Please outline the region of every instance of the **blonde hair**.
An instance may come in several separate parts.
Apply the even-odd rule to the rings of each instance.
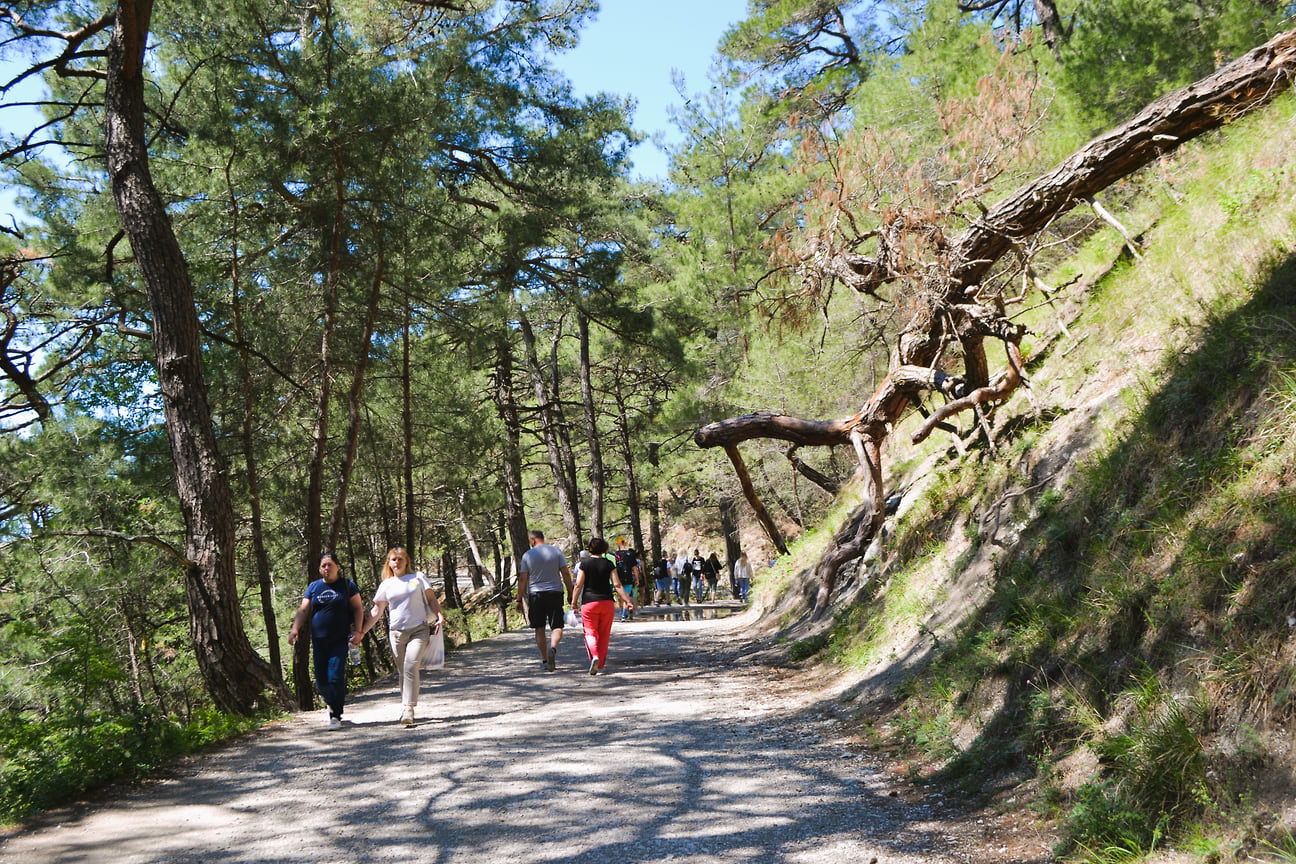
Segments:
[[[383,572],[382,579],[384,580],[408,573],[412,572],[410,558],[404,547],[398,546],[390,548],[384,557]],[[405,568],[402,574],[398,574],[392,571],[390,564],[390,557],[394,552],[399,552],[402,556],[405,564]]]

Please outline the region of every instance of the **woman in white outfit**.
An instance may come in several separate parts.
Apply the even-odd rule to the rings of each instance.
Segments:
[[[399,721],[402,726],[412,726],[420,688],[420,659],[431,635],[442,627],[444,619],[436,592],[423,574],[409,571],[409,559],[404,547],[394,547],[387,553],[382,580],[374,596],[373,606],[363,624],[361,635],[368,632],[385,611],[389,614],[389,637],[398,677],[398,688],[401,695],[402,707]]]

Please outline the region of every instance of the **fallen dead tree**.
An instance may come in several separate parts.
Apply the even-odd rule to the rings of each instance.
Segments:
[[[894,351],[888,376],[854,416],[837,420],[807,420],[770,413],[747,414],[698,428],[693,438],[699,447],[723,447],[735,467],[747,498],[780,552],[787,548],[751,484],[739,450],[742,442],[761,438],[787,441],[799,446],[853,446],[868,482],[863,515],[854,531],[841,531],[817,564],[814,619],[825,613],[841,566],[862,556],[880,529],[885,515],[881,463],[884,445],[909,408],[928,392],[942,393],[948,403],[928,416],[912,437],[920,441],[953,415],[1003,401],[1025,380],[1018,346],[1025,331],[1006,317],[1003,292],[986,288],[1005,256],[1019,251],[1065,212],[1192,139],[1221,126],[1266,103],[1290,86],[1296,67],[1296,29],[1281,34],[1205,78],[1156,100],[1131,120],[1094,139],[1056,167],[988,209],[968,227],[949,240],[936,223],[916,224],[910,213],[897,216],[843,244],[807,256],[804,266],[818,268],[817,278],[835,278],[860,293],[875,296],[889,283],[901,283],[909,310]],[[990,378],[985,348],[986,339],[1002,341],[1008,358],[1004,371]],[[898,261],[895,252],[919,238],[928,250],[922,268]],[[950,374],[939,368],[951,364],[945,353],[952,345],[959,350],[963,374]],[[1018,268],[1030,266],[1025,256],[1017,254]]]

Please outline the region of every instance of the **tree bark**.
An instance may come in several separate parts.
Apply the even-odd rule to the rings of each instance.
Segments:
[[[521,425],[512,387],[513,362],[509,331],[507,327],[497,330],[494,387],[496,409],[505,430],[502,442],[501,473],[505,505],[504,512],[505,526],[510,550],[511,572],[501,573],[501,602],[507,604],[506,588],[509,577],[519,571],[521,557],[529,547],[527,522],[525,517],[520,442]]]
[[[648,446],[648,456],[649,462],[653,469],[653,481],[649,497],[649,548],[647,558],[645,562],[645,571],[650,572],[662,555],[661,517],[660,512],[660,494],[658,488],[660,481],[659,462],[660,444],[652,441]]]
[[[243,326],[239,236],[239,209],[229,177],[227,165],[226,177],[231,196],[231,312],[238,349],[240,380],[244,405],[244,413],[241,431],[247,477],[251,522],[252,543],[271,669],[281,684],[283,670],[276,616],[273,601],[274,592],[268,553],[265,544],[258,461],[255,446],[255,409],[254,390],[250,369],[250,359]]]
[[[566,419],[562,401],[561,372],[559,352],[561,345],[563,323],[561,319],[555,327],[550,342],[549,369],[550,382],[549,387],[555,420],[555,430],[565,478],[571,498],[576,529],[576,549],[580,548],[582,537],[580,478],[577,468],[570,426]]]
[[[335,327],[340,263],[343,241],[343,211],[345,192],[342,180],[340,155],[335,152],[335,209],[328,271],[324,281],[320,359],[320,380],[316,403],[316,418],[309,466],[304,533],[307,539],[304,564],[307,584],[318,577],[315,564],[324,550],[322,501],[329,429],[329,413],[333,358],[333,336]],[[310,640],[299,639],[293,649],[293,679],[300,710],[309,710],[315,703],[309,659]]]
[[[1195,83],[1157,99],[1129,121],[1097,137],[1042,177],[1023,187],[991,208],[986,216],[956,238],[952,245],[953,275],[959,287],[977,286],[1015,242],[1040,232],[1060,214],[1194,138],[1222,126],[1269,101],[1289,87],[1296,69],[1296,30],[1289,30]]]
[[[542,436],[557,496],[564,528],[568,537],[568,556],[573,556],[581,544],[581,533],[574,495],[563,460],[558,429],[560,424],[559,413],[554,397],[549,393],[536,351],[534,331],[526,315],[522,313],[519,317],[519,327],[525,347],[525,359],[539,410]]]
[[[736,446],[728,445],[724,449],[734,467],[735,471],[745,495],[752,506],[758,520],[766,530],[767,535],[780,553],[786,555],[788,551],[784,538],[756,493],[749,474],[741,455]]]
[[[464,507],[464,495],[461,491],[458,497],[458,518],[468,552],[468,560],[472,578],[472,583],[475,589],[483,587],[483,577],[489,580],[492,590],[497,590],[498,586],[496,579],[485,566],[483,557],[475,535],[469,523]]]
[[[435,536],[437,543],[441,548],[441,558],[440,565],[445,601],[445,607],[449,609],[461,609],[463,605],[458,585],[457,574],[457,559],[448,529],[443,526],[437,529]]]
[[[739,533],[737,500],[733,497],[725,496],[719,502],[719,511],[722,533],[725,545],[726,571],[725,577],[729,581],[731,588],[736,592],[735,583],[733,577],[733,565],[742,551]],[[730,596],[736,596],[735,592]]]
[[[379,302],[386,254],[380,248],[366,312],[366,318],[347,397],[349,425],[340,468],[326,540],[330,549],[336,546],[341,533],[350,479],[353,473],[362,419],[360,401],[368,363]],[[412,513],[406,517],[412,525],[413,519]]]
[[[1034,0],[1036,16],[1040,23],[1046,45],[1050,47],[1056,60],[1061,60],[1061,46],[1066,40],[1068,33],[1062,22],[1061,17],[1053,0]]]
[[[589,334],[589,316],[582,310],[578,310],[579,357],[579,374],[585,429],[590,462],[591,510],[590,516],[592,533],[597,536],[605,536],[604,494],[605,472],[598,433],[597,416],[592,380]]]
[[[231,713],[250,714],[262,704],[267,693],[288,699],[269,664],[254,650],[243,628],[236,574],[234,516],[224,461],[216,444],[201,361],[202,345],[189,270],[149,170],[145,133],[144,58],[151,17],[151,1],[122,0],[109,46],[105,112],[107,166],[115,206],[135,256],[149,301],[159,383],[186,534],[184,574],[190,617],[190,632],[200,673],[216,706]]]
[[[404,314],[402,348],[402,452],[403,484],[405,492],[405,508],[406,512],[404,545],[408,554],[413,554],[415,547],[415,509],[413,449],[414,444],[412,399],[411,388],[410,333],[412,312],[408,299],[405,304]]]
[[[634,548],[641,552],[645,548],[641,520],[641,501],[637,478],[635,474],[633,452],[630,435],[629,420],[626,403],[619,380],[614,391],[617,407],[617,426],[620,447],[624,468],[627,493],[627,505],[630,523],[629,528]]]

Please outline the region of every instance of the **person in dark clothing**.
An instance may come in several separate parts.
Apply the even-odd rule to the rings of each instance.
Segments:
[[[671,605],[671,566],[669,554],[664,551],[661,558],[657,564],[654,572],[655,586],[654,604],[661,605],[664,599],[667,605]]]
[[[685,552],[681,551],[679,557],[681,560],[680,570],[678,578],[678,594],[683,605],[689,605],[693,578],[692,565],[692,561]]]
[[[721,565],[715,552],[712,552],[709,557],[705,560],[703,567],[705,581],[708,589],[710,599],[713,601],[719,598],[717,593],[719,576],[721,569]]]
[[[349,648],[353,644],[359,646],[365,609],[356,582],[341,577],[340,565],[334,553],[327,551],[320,556],[319,569],[322,578],[309,583],[288,634],[288,643],[294,645],[309,620],[312,640],[313,668],[317,689],[328,707],[329,715],[327,728],[333,730],[341,728],[346,691],[346,678]]]
[[[573,606],[580,613],[587,652],[590,657],[589,673],[594,676],[603,670],[606,662],[615,610],[614,597],[620,596],[626,610],[633,613],[635,604],[623,587],[615,563],[607,559],[608,544],[602,537],[591,537],[588,546],[590,557],[583,560],[577,571],[573,588]]]

